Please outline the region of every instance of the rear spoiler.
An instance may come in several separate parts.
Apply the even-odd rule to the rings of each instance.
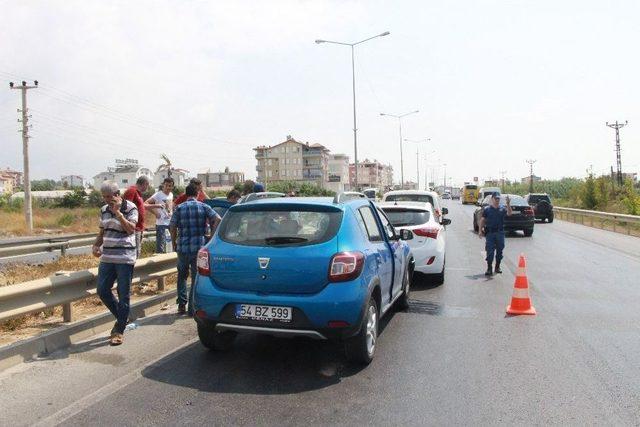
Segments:
[[[346,201],[351,200],[362,198],[367,198],[365,194],[358,192],[348,191],[350,192],[343,192],[339,193],[334,197],[333,202],[335,204],[342,203]]]

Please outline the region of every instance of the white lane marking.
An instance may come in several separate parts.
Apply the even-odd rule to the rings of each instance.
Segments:
[[[165,358],[169,357],[164,363],[168,362],[182,354],[190,346],[199,340],[195,338],[175,348],[174,348],[155,359],[132,372],[123,376],[80,399],[51,415],[32,425],[42,427],[46,426],[59,425],[79,413],[104,399],[141,378],[144,370],[157,364]]]

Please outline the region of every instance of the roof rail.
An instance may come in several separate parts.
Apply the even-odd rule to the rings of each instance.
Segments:
[[[365,194],[361,193],[362,192],[346,191],[348,192],[343,192],[339,193],[334,196],[333,203],[342,203],[346,201],[361,198],[366,198]]]

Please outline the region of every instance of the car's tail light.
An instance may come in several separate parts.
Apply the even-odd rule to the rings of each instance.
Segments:
[[[206,276],[210,275],[210,271],[209,254],[208,250],[205,247],[199,250],[197,257],[197,264],[198,274]]]
[[[435,256],[432,256],[427,260],[426,265],[432,265],[435,260]]]
[[[363,268],[364,262],[364,255],[360,252],[340,252],[333,256],[330,263],[328,278],[330,282],[338,282],[351,280],[357,278],[360,274]]]
[[[416,229],[412,230],[414,234],[420,236],[430,238],[437,239],[440,228],[431,227],[427,227],[425,228]]]
[[[534,216],[534,212],[533,208],[529,207],[526,207],[524,210],[524,214],[527,216]]]

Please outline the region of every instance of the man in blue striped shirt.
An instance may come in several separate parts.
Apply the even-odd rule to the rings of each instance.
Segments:
[[[179,315],[186,313],[185,306],[189,301],[189,315],[193,315],[191,304],[193,289],[197,272],[197,254],[200,248],[205,244],[206,227],[209,223],[213,234],[221,219],[219,215],[209,206],[197,200],[198,190],[196,184],[190,183],[185,190],[187,201],[176,207],[170,222],[170,230],[173,246],[176,250],[178,258],[177,302]],[[186,281],[190,271],[191,277],[191,286],[188,298]]]
[[[136,244],[135,229],[138,218],[138,210],[134,203],[123,199],[116,183],[105,180],[101,187],[102,198],[106,204],[101,208],[100,229],[96,240],[92,248],[93,255],[100,258],[98,273],[97,293],[104,304],[116,318],[116,322],[111,332],[110,345],[120,345],[123,341],[123,335],[129,315],[130,289],[136,257]],[[112,287],[117,279],[117,301],[112,293]]]

